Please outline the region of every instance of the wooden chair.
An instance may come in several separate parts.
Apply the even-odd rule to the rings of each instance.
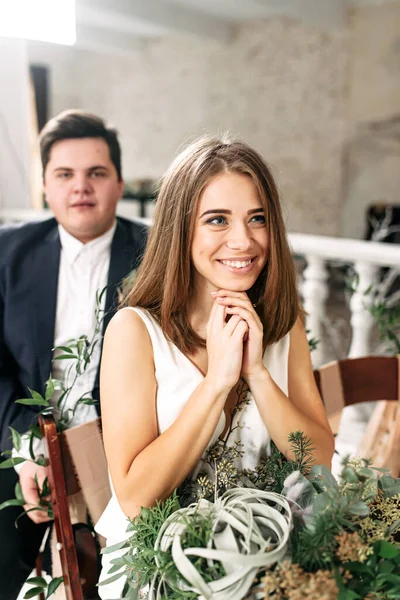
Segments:
[[[368,356],[368,357],[348,359],[332,362],[322,366],[314,372],[316,382],[327,411],[328,417],[333,433],[338,433],[342,411],[344,407],[361,403],[380,401],[374,410],[368,424],[360,446],[357,451],[358,456],[368,457],[372,459],[374,466],[391,469],[392,475],[398,477],[400,473],[400,356],[389,357],[379,356]]]
[[[93,533],[82,523],[72,524],[70,514],[70,500],[78,498],[82,499],[93,523],[97,521],[107,504],[111,496],[108,479],[108,470],[102,442],[101,419],[91,421],[58,434],[53,416],[45,414],[39,417],[39,423],[43,436],[47,443],[48,457],[48,475],[54,519],[56,543],[62,573],[66,600],[94,600],[99,598],[97,588],[100,563],[97,543]]]

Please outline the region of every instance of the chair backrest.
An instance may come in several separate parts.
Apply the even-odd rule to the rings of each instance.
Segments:
[[[383,356],[367,356],[369,357],[355,358],[335,361],[322,366],[314,372],[315,379],[326,409],[328,417],[333,433],[338,433],[342,411],[344,407],[361,403],[381,401],[374,411],[367,428],[359,451],[360,455],[369,456],[374,460],[375,466],[391,468],[396,475],[400,468],[400,356],[389,357]]]
[[[58,555],[62,573],[66,600],[82,600],[99,598],[96,586],[98,579],[98,559],[96,541],[89,531],[80,525],[73,525],[70,516],[70,504],[72,499],[79,499],[78,508],[86,508],[93,522],[97,521],[106,506],[111,494],[109,485],[107,465],[102,442],[101,420],[98,419],[70,429],[58,435],[53,415],[40,415],[39,422],[43,436],[47,442],[48,456],[48,475],[54,519]],[[61,574],[52,572],[54,576]]]

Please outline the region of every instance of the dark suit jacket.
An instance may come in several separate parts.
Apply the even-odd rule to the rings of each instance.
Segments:
[[[57,224],[54,218],[45,221],[14,226],[0,226],[0,452],[11,447],[9,425],[20,432],[25,432],[33,421],[38,408],[15,404],[16,399],[30,396],[28,387],[43,394],[46,381],[50,376],[55,324],[58,277],[60,254],[60,243]],[[112,241],[105,309],[107,313],[104,323],[104,329],[115,312],[117,304],[117,290],[121,281],[130,271],[138,266],[145,247],[147,227],[118,217],[116,230]],[[98,375],[93,396],[98,399]]]

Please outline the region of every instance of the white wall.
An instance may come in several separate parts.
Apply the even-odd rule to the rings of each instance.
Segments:
[[[159,178],[184,141],[202,133],[229,130],[255,146],[273,166],[284,198],[289,228],[294,231],[363,238],[366,226],[365,213],[368,205],[376,202],[399,203],[400,171],[398,138],[400,106],[400,1],[356,0],[350,10],[348,25],[341,30],[325,30],[285,18],[274,18],[238,27],[233,40],[226,44],[176,35],[150,41],[129,56],[109,55],[58,46],[29,43],[30,61],[48,65],[51,70],[51,115],[72,107],[81,107],[98,113],[115,124],[120,131],[124,154],[125,178]]]
[[[27,49],[26,42],[7,38],[0,38],[0,206],[10,208],[22,208],[30,206],[30,171],[31,167],[30,146],[30,134],[31,130],[30,119],[29,84]]]
[[[347,53],[347,38],[344,32],[326,32],[290,19],[274,18],[239,27],[233,40],[226,44],[177,35],[149,42],[130,57],[109,56],[66,47],[48,47],[35,43],[29,45],[30,61],[49,65],[51,72],[52,115],[66,108],[77,107],[91,110],[112,121],[120,129],[124,155],[125,178],[159,178],[184,141],[205,132],[217,133],[222,130],[229,130],[255,146],[274,167],[286,204],[290,228],[295,231],[337,234],[341,200],[341,154],[346,127],[346,108],[344,99]]]

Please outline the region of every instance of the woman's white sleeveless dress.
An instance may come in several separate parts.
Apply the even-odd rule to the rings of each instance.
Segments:
[[[160,326],[147,310],[128,307],[122,310],[134,310],[143,320],[150,336],[153,348],[157,386],[157,397],[156,401],[158,425],[160,434],[170,427],[204,377],[194,364],[165,336]],[[242,468],[254,468],[262,458],[269,454],[270,446],[270,437],[249,392],[249,403],[244,404],[243,409],[236,415],[243,427],[235,429],[230,439],[232,444],[238,438],[243,444],[244,454],[238,466]],[[126,539],[128,522],[113,491],[112,498],[96,526],[95,530],[107,540],[107,546],[111,546]],[[288,394],[288,361],[290,338],[288,334],[275,344],[267,347],[263,359],[265,365],[275,382],[286,395]],[[125,578],[121,578],[114,582],[99,587],[99,593],[102,600],[116,600],[122,597]],[[110,561],[117,556],[118,552],[103,555],[100,581],[109,578],[108,571],[111,567]],[[225,429],[225,414],[222,412],[217,426],[209,445],[213,444]]]

